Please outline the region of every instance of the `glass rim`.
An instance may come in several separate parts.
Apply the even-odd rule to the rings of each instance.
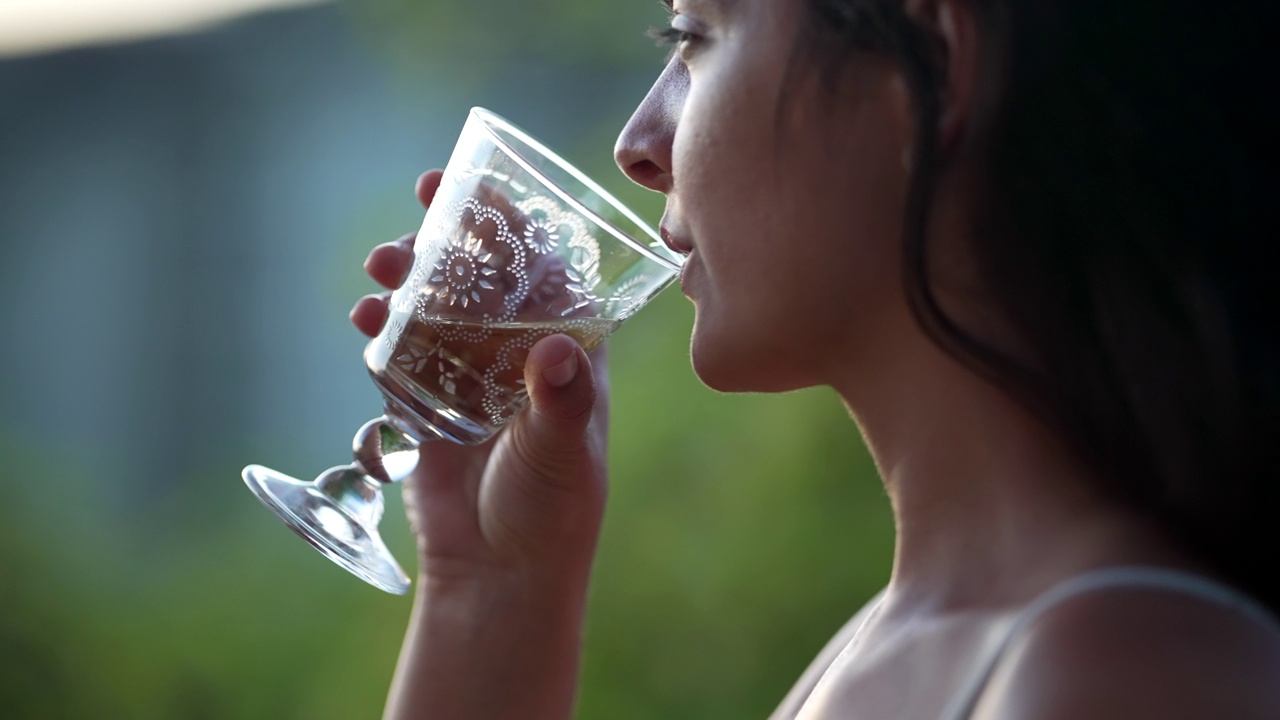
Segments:
[[[661,237],[652,227],[606,190],[569,162],[521,129],[499,115],[485,108],[477,106],[471,108],[469,114],[478,119],[485,132],[496,145],[523,169],[535,177],[560,198],[592,222],[608,232],[621,242],[654,261],[675,271],[680,271],[683,262],[660,255],[651,248],[642,244],[587,207],[544,173],[536,168],[503,138],[495,129],[509,134],[553,163],[608,203],[657,243],[662,244]]]

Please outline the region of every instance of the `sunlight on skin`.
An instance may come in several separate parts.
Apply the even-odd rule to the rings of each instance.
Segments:
[[[194,31],[250,13],[266,10],[318,4],[335,0],[3,0],[0,4],[0,58],[40,53],[83,46],[105,44]]]

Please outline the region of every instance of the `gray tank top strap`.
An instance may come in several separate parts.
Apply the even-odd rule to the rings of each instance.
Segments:
[[[1076,596],[1095,591],[1123,587],[1153,588],[1191,595],[1231,609],[1279,631],[1280,621],[1259,603],[1237,591],[1204,577],[1185,572],[1150,567],[1118,566],[1091,571],[1064,580],[1040,595],[1027,606],[1013,623],[994,651],[982,662],[961,693],[954,696],[939,720],[964,720],[969,717],[1001,658],[1014,640],[1051,608]]]

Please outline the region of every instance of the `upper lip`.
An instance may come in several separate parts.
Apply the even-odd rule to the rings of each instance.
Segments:
[[[687,238],[672,230],[664,223],[659,227],[659,234],[666,245],[673,251],[682,255],[687,255],[693,251],[693,245]]]

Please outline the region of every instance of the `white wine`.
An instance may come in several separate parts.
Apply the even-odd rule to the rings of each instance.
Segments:
[[[576,318],[554,321],[479,323],[439,318],[424,321],[409,312],[398,318],[394,313],[381,334],[370,343],[364,357],[374,380],[387,398],[387,411],[421,439],[437,436],[469,444],[488,439],[528,403],[523,372],[529,349],[542,338],[559,333],[571,336],[588,352],[602,342],[618,327],[620,321],[597,318]]]

